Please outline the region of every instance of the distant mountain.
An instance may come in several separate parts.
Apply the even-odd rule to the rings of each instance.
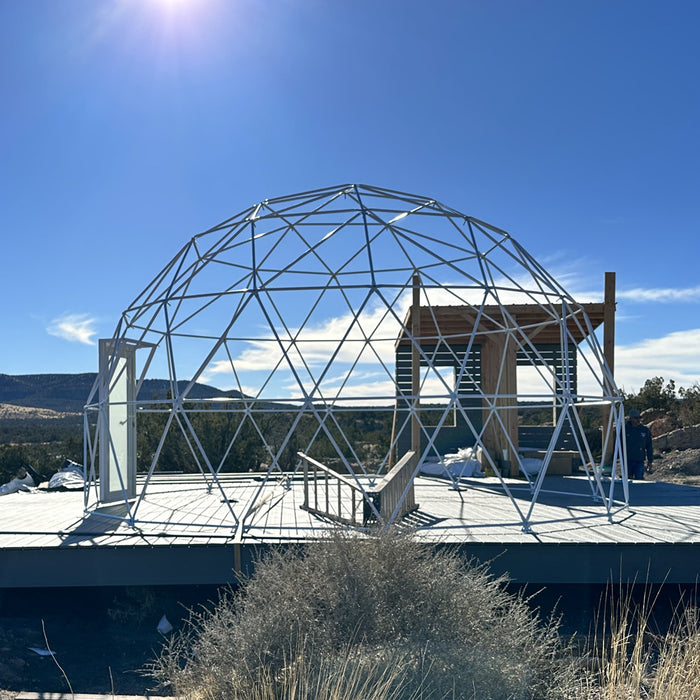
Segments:
[[[96,373],[82,374],[49,374],[15,375],[0,374],[0,403],[65,412],[81,412],[88,398],[96,377]],[[164,399],[170,388],[170,381],[163,379],[144,380],[139,396],[143,399]],[[229,396],[240,396],[239,392],[231,391],[224,391],[198,382],[189,393],[190,398],[213,398]],[[188,381],[180,381],[178,386],[182,389],[187,386]]]

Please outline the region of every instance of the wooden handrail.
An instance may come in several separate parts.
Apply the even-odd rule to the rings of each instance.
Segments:
[[[390,470],[372,491],[377,497],[379,514],[382,521],[386,523],[392,522],[396,517],[416,509],[415,497],[413,485],[414,467],[414,460],[415,452],[411,450],[404,454],[394,467]]]
[[[375,492],[381,492],[402,470],[407,463],[411,461],[415,454],[415,451],[410,450],[403,455],[403,456],[382,479],[373,490]]]
[[[361,512],[363,516],[362,520],[358,520],[358,504],[366,502],[365,493],[359,485],[323,464],[303,453],[298,451],[298,455],[304,462],[304,502],[301,507],[305,510],[320,516],[346,524],[355,526],[364,524],[364,507]],[[342,486],[350,489],[350,497],[349,517],[343,516],[343,501],[341,493]],[[337,512],[331,509],[330,488],[331,480],[335,481],[335,486],[337,490]],[[314,486],[312,495],[309,490],[309,467],[313,468]],[[323,473],[325,483],[321,488],[320,500],[319,495],[317,472]],[[313,494],[313,505],[310,501]]]
[[[364,525],[377,519],[387,524],[396,517],[417,508],[413,486],[413,459],[416,454],[412,450],[407,452],[374,488],[363,489],[356,483],[302,452],[297,453],[304,463],[304,502],[302,508],[312,513],[347,524],[356,525]],[[349,488],[351,494],[350,517],[345,517],[343,513],[341,491],[342,486]],[[337,512],[331,512],[330,487],[330,480],[335,480],[337,491]],[[314,470],[314,488],[311,494],[309,487],[309,466]],[[363,505],[362,510],[362,521],[358,521],[356,497],[360,493],[359,503]],[[318,471],[322,472],[325,478],[321,485],[321,498],[319,499],[318,479],[316,475]],[[310,500],[313,494],[313,506]]]
[[[342,482],[346,485],[358,491],[362,491],[362,489],[355,483],[332,469],[301,452],[297,452],[297,455],[307,462],[313,465],[317,468],[327,473]]]

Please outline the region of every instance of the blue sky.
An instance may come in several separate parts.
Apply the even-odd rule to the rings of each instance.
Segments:
[[[0,156],[0,228],[3,243],[0,373],[95,372],[98,338],[112,335],[120,314],[190,237],[264,198],[356,181],[426,195],[508,231],[575,295],[602,294],[604,271],[617,271],[618,295],[616,376],[628,392],[658,374],[686,386],[700,380],[700,299],[698,203],[700,188],[700,48],[696,36],[700,7],[695,1],[629,2],[353,0],[0,0],[0,73],[2,141]]]

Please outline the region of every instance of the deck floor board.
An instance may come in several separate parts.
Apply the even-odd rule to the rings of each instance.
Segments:
[[[202,582],[214,576],[210,556],[218,562],[235,560],[228,547],[241,547],[237,557],[253,548],[279,542],[293,542],[322,536],[333,525],[301,508],[304,500],[303,482],[297,478],[280,480],[278,476],[266,482],[258,475],[224,475],[208,489],[201,475],[153,475],[146,496],[131,503],[141,521],[134,527],[110,515],[127,513],[124,504],[107,505],[85,515],[83,493],[35,491],[4,496],[0,510],[0,587],[22,585],[22,561],[31,561],[30,553],[51,554],[55,561],[70,560],[86,585],[101,579],[95,563],[82,563],[76,552],[87,554],[102,553],[101,565],[109,569],[108,551],[126,572],[131,557],[143,567],[158,557],[175,568],[178,555],[189,579],[197,581],[197,568],[188,558],[201,558]],[[577,548],[595,565],[609,566],[615,551],[648,552],[663,546],[663,555],[687,577],[694,572],[686,549],[693,546],[694,561],[700,561],[700,488],[649,482],[630,485],[630,507],[614,512],[610,523],[604,506],[591,498],[590,487],[584,478],[549,477],[529,519],[529,531],[523,530],[523,521],[530,509],[528,484],[513,480],[508,482],[521,513],[515,508],[495,479],[468,480],[458,492],[444,479],[419,477],[414,484],[418,510],[406,518],[405,527],[413,527],[421,540],[438,543],[457,543],[470,550],[515,552],[526,546],[535,568],[539,556],[552,558],[552,551]],[[115,564],[109,576],[127,577]],[[240,529],[231,508],[239,519],[245,517],[245,529]],[[337,505],[337,492],[331,491],[329,501]],[[350,514],[350,504],[343,504],[344,515]],[[14,571],[2,562],[13,560]],[[567,493],[554,493],[554,486]],[[138,570],[131,577],[138,580]]]

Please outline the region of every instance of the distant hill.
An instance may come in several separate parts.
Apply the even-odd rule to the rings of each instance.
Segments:
[[[71,416],[77,417],[82,420],[81,416],[76,413],[55,411],[50,409],[42,408],[29,407],[12,404],[0,403],[0,422],[8,420],[59,420]]]
[[[0,404],[5,404],[64,412],[82,412],[96,378],[96,372],[82,374],[48,374],[14,375],[0,374]],[[139,396],[143,399],[165,398],[170,387],[169,381],[164,379],[145,380]],[[237,396],[239,392],[225,391],[204,384],[196,383],[189,395],[192,398],[212,398],[228,396]],[[188,381],[180,381],[179,388],[187,387]]]

